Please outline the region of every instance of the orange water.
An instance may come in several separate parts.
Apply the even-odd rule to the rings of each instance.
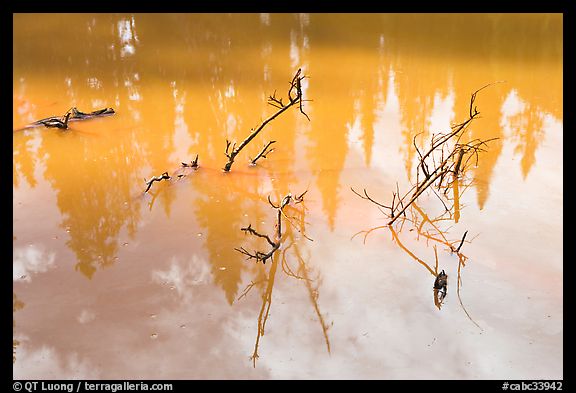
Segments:
[[[418,378],[563,379],[562,278],[563,19],[561,15],[275,14],[61,14],[15,14],[14,19],[13,162],[14,378],[259,379],[290,378]],[[364,243],[355,233],[387,223],[376,206],[355,196],[350,189],[365,190],[376,199],[387,204],[396,188],[407,189],[418,159],[412,138],[422,131],[421,141],[467,118],[471,92],[491,82],[498,82],[479,93],[476,103],[481,115],[466,132],[467,139],[495,139],[468,174],[474,183],[460,195],[460,219],[446,226],[451,239],[469,231],[460,297],[479,328],[467,317],[456,296],[457,258],[439,247],[439,267],[449,275],[448,298],[440,311],[434,305],[431,288],[435,278],[396,244],[387,228],[372,231]],[[268,202],[307,191],[305,202],[290,209],[295,216],[305,208],[305,234],[284,223],[288,235],[274,262],[263,265],[247,259],[234,248],[264,249],[267,245],[239,230],[248,225],[272,236],[276,217]],[[294,108],[273,121],[240,153],[230,173],[222,173],[226,140],[239,142],[275,109],[265,103],[270,94],[284,97],[298,67],[305,73],[303,107],[310,121]],[[85,112],[113,106],[114,116],[70,123],[72,129],[21,128],[38,119],[65,113],[72,105]],[[405,228],[402,239],[411,252],[434,265],[432,245]],[[198,154],[200,169],[176,180],[175,171]],[[276,149],[253,168],[247,164],[270,139]],[[168,171],[174,180],[155,183],[145,195],[146,180]],[[439,202],[433,194],[423,196],[418,204],[432,213]],[[264,336],[257,328],[265,318]]]

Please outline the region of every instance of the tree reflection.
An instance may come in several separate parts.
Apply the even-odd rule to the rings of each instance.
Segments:
[[[335,224],[335,219],[339,204],[340,174],[343,168],[348,148],[346,124],[353,118],[354,111],[353,104],[345,94],[329,98],[332,82],[328,80],[318,78],[311,84],[308,95],[316,101],[329,103],[325,105],[314,104],[312,114],[314,121],[314,128],[307,134],[311,142],[307,149],[306,156],[316,174],[316,185],[321,193],[323,209],[327,219],[330,230],[334,230]],[[314,62],[310,63],[310,73],[314,75]],[[314,130],[321,130],[319,133]]]
[[[75,268],[90,279],[98,268],[113,265],[118,249],[118,233],[125,226],[130,236],[134,236],[140,216],[139,208],[140,202],[133,198],[132,181],[124,174],[134,172],[139,163],[131,152],[130,140],[115,139],[113,142],[72,134],[64,135],[48,135],[43,138],[38,152],[45,157],[45,177],[56,191],[56,201],[62,215],[61,227],[65,228],[69,235],[68,246],[76,254],[77,262]],[[107,152],[103,157],[100,152]]]
[[[205,176],[192,176],[191,180],[194,187],[199,191],[201,196],[194,201],[194,212],[199,225],[205,230],[203,237],[205,246],[209,254],[209,260],[215,284],[223,289],[228,303],[232,304],[237,294],[242,272],[247,268],[241,255],[235,251],[231,245],[243,243],[244,236],[239,230],[248,215],[259,222],[265,219],[259,204],[250,198],[250,190],[258,190],[259,184],[258,177],[239,173],[240,172],[226,174],[212,171]]]
[[[17,295],[13,292],[13,314],[17,311],[23,308],[25,305],[23,302],[18,299]],[[19,340],[13,338],[13,363],[17,362],[16,361],[16,352],[17,348],[20,344]],[[16,326],[15,321],[13,315],[13,331],[15,327]]]
[[[13,186],[17,188],[20,184],[20,178],[22,174],[32,189],[36,186],[37,182],[34,176],[35,162],[34,152],[32,151],[31,144],[36,141],[36,137],[31,134],[22,133],[14,136],[13,141]]]
[[[562,57],[561,38],[558,28],[561,24],[561,15],[464,15],[460,17],[449,17],[445,15],[415,15],[382,16],[386,21],[383,35],[395,37],[386,41],[385,52],[389,59],[396,59],[391,65],[393,70],[403,70],[395,78],[401,106],[407,170],[411,174],[411,165],[414,160],[411,146],[414,135],[429,128],[429,120],[434,109],[434,96],[446,96],[451,90],[455,97],[453,118],[460,118],[467,105],[468,93],[478,86],[503,79],[507,82],[484,93],[483,108],[483,117],[470,131],[471,138],[485,139],[491,137],[500,137],[472,171],[479,187],[476,188],[478,203],[481,209],[488,199],[490,181],[502,150],[504,138],[500,114],[503,103],[513,88],[528,102],[524,127],[516,128],[522,159],[522,171],[525,177],[534,161],[534,154],[541,144],[541,113],[546,112],[561,118],[562,81],[561,62]],[[454,53],[469,53],[462,59],[455,58]],[[428,56],[430,60],[423,68],[420,62]],[[421,29],[427,29],[427,34],[415,34]],[[466,48],[472,40],[475,44],[472,50]],[[407,29],[402,26],[410,26],[410,33],[400,34]],[[459,31],[456,37],[450,31]],[[551,71],[549,67],[556,68],[557,72]],[[516,39],[509,39],[511,33]],[[400,29],[392,34],[394,28]]]
[[[516,145],[514,152],[521,155],[521,166],[523,177],[527,177],[536,160],[536,153],[537,149],[544,139],[544,119],[545,113],[529,104],[522,112],[514,116],[510,119],[513,136],[514,141]]]

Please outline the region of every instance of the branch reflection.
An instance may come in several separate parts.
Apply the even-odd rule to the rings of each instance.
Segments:
[[[448,240],[449,228],[443,226],[444,222],[459,221],[461,212],[460,201],[461,194],[473,183],[467,178],[466,173],[473,164],[477,166],[479,155],[493,138],[484,140],[476,138],[463,143],[462,138],[468,126],[480,113],[474,104],[478,93],[492,84],[488,84],[472,93],[469,105],[468,119],[460,124],[452,125],[450,131],[446,133],[433,134],[430,139],[429,148],[421,152],[416,142],[416,135],[413,139],[413,145],[418,157],[415,180],[409,191],[402,195],[397,186],[389,206],[381,203],[372,198],[364,188],[363,195],[351,188],[357,196],[374,204],[389,220],[386,226],[391,232],[394,242],[413,259],[435,277],[433,289],[435,306],[440,310],[447,293],[448,277],[444,271],[438,272],[438,262],[437,245],[444,245],[447,251],[458,256],[457,293],[460,304],[468,317],[477,327],[481,328],[470,316],[463,304],[460,296],[461,278],[461,269],[465,264],[467,258],[461,251],[468,232],[466,230],[459,240]],[[399,235],[407,222],[410,227],[409,232],[416,230],[418,240],[422,237],[426,239],[427,245],[432,242],[434,246],[435,265],[434,269],[406,246],[400,239]],[[432,219],[416,202],[424,193],[433,195],[440,201],[444,209]],[[364,241],[371,232],[384,226],[380,226],[357,234],[364,233]],[[465,182],[463,191],[460,191],[460,182]]]
[[[314,241],[305,234],[306,219],[306,208],[303,202],[305,192],[295,197],[289,193],[282,200],[280,204],[276,205],[268,198],[269,204],[277,210],[277,221],[275,225],[275,236],[273,241],[267,235],[263,235],[254,230],[250,225],[242,230],[253,235],[258,238],[264,238],[272,247],[270,251],[266,253],[260,251],[250,252],[243,248],[235,249],[243,254],[247,255],[247,259],[255,259],[262,262],[259,266],[256,279],[252,281],[244,290],[237,300],[239,300],[246,296],[253,287],[260,287],[262,302],[257,321],[257,334],[251,359],[255,368],[259,356],[258,352],[261,338],[265,333],[265,327],[269,316],[272,303],[272,294],[279,265],[283,273],[287,276],[297,280],[302,280],[307,291],[308,297],[320,324],[328,354],[331,353],[330,343],[328,335],[329,328],[320,310],[318,301],[319,295],[319,276],[312,278],[314,274],[313,269],[308,265],[309,255],[305,261],[300,246],[303,240]],[[267,273],[265,269],[265,262],[270,257],[272,262]],[[291,266],[290,257],[294,258],[297,264],[295,268]],[[284,232],[282,234],[282,224],[283,218],[286,223]]]

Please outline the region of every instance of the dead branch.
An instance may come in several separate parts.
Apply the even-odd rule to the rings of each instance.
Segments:
[[[278,210],[276,229],[276,241],[272,241],[269,236],[258,232],[251,227],[251,223],[248,227],[241,228],[241,230],[254,236],[266,239],[266,241],[270,244],[271,248],[268,252],[264,252],[256,250],[252,252],[248,251],[243,247],[237,248],[235,250],[247,256],[247,260],[255,258],[256,262],[261,261],[264,265],[267,260],[271,258],[279,247],[280,247],[282,234],[281,233],[281,211],[285,204],[279,206],[274,205],[268,196],[269,204]],[[288,201],[286,204],[289,203],[289,197],[290,193],[283,199]]]
[[[59,119],[57,118],[53,118],[39,122],[43,125],[48,128],[68,129],[68,122],[71,115],[71,113],[67,112],[63,117]]]
[[[268,253],[266,253],[259,251],[250,252],[246,250],[246,249],[242,247],[238,248],[235,248],[235,250],[247,256],[247,260],[251,259],[255,259],[257,263],[259,261],[261,261],[264,265],[268,259],[272,257],[275,251],[279,248],[280,244],[279,243],[273,247]]]
[[[296,204],[300,203],[304,201],[304,196],[308,191],[308,189],[301,194],[295,197],[294,198]]]
[[[250,226],[243,228],[240,229],[245,232],[246,232],[258,237],[265,238],[269,244],[273,247],[275,247],[278,245],[270,239],[269,236],[262,234],[261,234],[254,230],[251,226],[251,224],[248,225]]]
[[[171,179],[171,178],[166,171],[163,174],[159,176],[155,176],[151,178],[151,179],[147,181],[145,180],[147,187],[144,193],[148,192],[154,182],[163,180],[167,180]]]
[[[225,154],[228,159],[223,169],[225,172],[229,172],[233,164],[236,157],[244,147],[258,135],[268,124],[290,108],[295,105],[299,105],[300,111],[309,119],[305,112],[303,110],[301,104],[303,97],[301,85],[301,80],[305,77],[300,75],[302,69],[298,69],[291,82],[288,92],[289,103],[284,104],[281,98],[277,98],[274,91],[274,94],[268,98],[268,104],[278,109],[277,111],[261,123],[256,129],[252,129],[248,137],[237,146],[237,148],[235,143],[230,150],[230,141],[226,141],[226,147]]]
[[[310,241],[314,241],[304,233],[303,227],[299,227],[293,223],[292,219],[285,214],[282,208],[278,210],[278,217],[283,216],[290,225],[305,238]],[[300,195],[300,199],[297,200],[289,194],[284,199],[282,205],[281,203],[281,207],[288,205],[291,200],[295,200],[295,204],[297,203],[301,203],[303,200],[303,194]]]
[[[350,186],[351,191],[357,195],[361,198],[369,201],[377,205],[388,209],[392,209],[392,207],[384,205],[376,201],[369,196],[365,188],[363,189],[364,195],[359,194],[358,192],[351,187]]]
[[[459,143],[468,125],[481,114],[474,105],[478,92],[493,84],[489,84],[472,93],[469,108],[469,118],[461,123],[451,126],[451,132],[445,133],[433,134],[430,141],[430,147],[425,153],[421,152],[416,143],[416,137],[422,133],[414,135],[413,143],[419,158],[419,162],[416,168],[416,184],[401,197],[399,192],[393,193],[392,205],[388,206],[376,201],[370,197],[364,188],[364,196],[352,189],[353,192],[361,198],[367,200],[376,205],[390,210],[390,214],[386,214],[391,218],[387,225],[392,225],[401,215],[405,215],[406,210],[411,206],[424,191],[434,185],[437,190],[444,189],[446,193],[465,168],[472,156],[478,159],[478,153],[483,151],[482,146],[486,146],[488,142],[497,138],[485,140],[474,140],[467,143]],[[445,209],[449,210],[445,203],[435,190],[431,188],[444,205]],[[455,138],[454,148],[450,149],[447,144]],[[446,181],[448,173],[453,175],[450,181]],[[436,162],[436,157],[439,153],[441,158],[440,162]],[[423,180],[419,181],[421,172]],[[429,158],[432,162],[427,161]]]
[[[25,127],[28,128],[43,125],[46,127],[52,127],[66,129],[68,128],[68,121],[84,120],[96,117],[102,116],[111,115],[115,113],[114,109],[109,107],[98,110],[92,112],[86,113],[80,111],[75,107],[71,107],[64,115],[60,116],[53,116],[38,120],[34,122]],[[68,120],[66,120],[67,114],[68,116]]]
[[[189,167],[194,169],[198,169],[199,165],[198,164],[198,153],[195,158],[190,164],[183,162],[181,162],[182,167]]]
[[[388,225],[392,225],[400,215],[402,215],[411,204],[415,202],[418,197],[431,185],[439,178],[444,175],[447,170],[448,169],[444,169],[444,170],[437,173],[433,178],[426,181],[423,186],[419,187],[416,191],[411,197],[410,201],[403,207],[397,215],[393,216],[391,220],[388,223]],[[403,200],[404,198],[400,199]]]
[[[307,239],[313,241],[303,233],[291,220],[283,211],[290,203],[294,198],[291,193],[288,193],[282,200],[280,204],[276,206],[271,200],[269,195],[267,198],[269,203],[273,208],[277,210],[277,221],[275,225],[275,238],[273,241],[267,234],[261,234],[249,225],[240,229],[243,231],[257,237],[264,238],[272,248],[267,252],[257,251],[250,252],[243,247],[235,248],[235,250],[247,256],[247,259],[255,259],[256,262],[261,261],[264,265],[267,260],[271,258],[281,245],[282,233],[282,216],[300,233]],[[302,202],[305,192],[297,196],[297,203]]]
[[[274,148],[267,150],[272,144],[276,142],[277,141],[269,141],[264,147],[257,155],[254,159],[251,160],[251,165],[256,165],[257,160],[261,158],[267,158],[267,154],[268,154],[274,151]]]
[[[469,231],[465,231],[458,247],[455,251],[457,254],[459,253],[461,248],[463,244],[465,239],[468,232]]]
[[[275,226],[275,237],[273,241],[270,236],[258,232],[250,226],[240,229],[248,234],[265,239],[272,248],[267,252],[257,251],[251,252],[241,247],[236,249],[251,259],[272,261],[268,275],[263,280],[253,281],[247,286],[238,299],[244,297],[253,287],[262,282],[266,282],[262,295],[262,302],[258,319],[258,330],[253,352],[250,358],[255,368],[256,361],[259,357],[258,352],[260,339],[264,334],[266,322],[269,316],[272,299],[272,293],[278,265],[278,259],[281,258],[281,268],[286,275],[304,281],[310,299],[320,323],[329,355],[331,350],[328,335],[329,327],[326,323],[318,305],[318,287],[313,285],[313,281],[310,277],[309,270],[299,250],[291,227],[287,227],[285,233],[282,235],[282,217],[288,219],[284,212],[294,202],[294,205],[303,202],[307,190],[294,197],[290,192],[282,198],[279,204],[275,204],[269,195],[267,199],[271,207],[277,210],[277,222]],[[294,250],[298,263],[298,275],[288,264],[286,256],[288,250]],[[296,210],[301,214],[292,219],[298,220],[302,231],[305,223],[305,207]],[[283,248],[281,253],[276,252],[281,244],[285,242],[289,238],[289,245]],[[298,229],[296,225],[291,222],[294,228]]]
[[[452,127],[451,133],[431,135],[430,147],[425,153],[421,153],[416,143],[416,135],[413,139],[413,143],[419,157],[419,163],[417,167],[416,182],[415,186],[400,198],[401,207],[397,214],[392,207],[388,207],[391,211],[391,219],[387,225],[392,225],[397,219],[425,190],[434,185],[438,190],[443,189],[448,190],[454,180],[458,177],[462,170],[462,165],[465,155],[473,155],[477,156],[482,146],[492,139],[484,141],[480,140],[473,141],[463,144],[459,143],[464,131],[471,122],[479,116],[479,112],[474,104],[478,92],[488,86],[487,85],[471,94],[469,113],[469,118],[465,121]],[[448,142],[453,139],[457,139],[454,147],[450,150],[447,146]],[[436,164],[435,155],[437,153],[441,155],[441,161]],[[452,180],[446,183],[446,175],[451,173],[453,176]],[[364,198],[380,206],[386,206],[376,202],[370,198]],[[434,191],[437,196],[442,202],[446,210],[448,209],[441,197]],[[421,171],[424,179],[421,183],[418,176]],[[429,166],[428,158],[432,160],[432,170]],[[409,202],[404,203],[405,199]]]

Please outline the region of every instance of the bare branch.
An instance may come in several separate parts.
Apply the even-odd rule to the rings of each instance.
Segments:
[[[261,158],[267,158],[267,154],[268,154],[274,151],[274,148],[267,150],[273,143],[276,143],[276,141],[269,141],[264,147],[258,154],[255,158],[251,160],[251,165],[256,165],[257,160]]]
[[[189,167],[195,169],[199,168],[198,167],[198,154],[197,154],[194,160],[189,164],[185,163],[186,162],[181,162],[182,167]]]
[[[167,180],[171,179],[171,178],[166,171],[162,175],[153,177],[150,180],[146,181],[147,187],[144,193],[148,192],[148,191],[151,187],[153,183],[153,182],[158,181],[158,182],[162,180]]]
[[[253,129],[246,139],[240,143],[237,148],[235,145],[229,151],[230,144],[227,140],[227,144],[225,154],[228,159],[223,169],[225,172],[229,172],[233,164],[236,157],[245,146],[251,141],[272,121],[290,108],[295,105],[300,104],[300,111],[310,120],[308,116],[303,112],[301,104],[302,99],[301,80],[305,77],[300,75],[302,69],[298,69],[290,84],[290,88],[288,91],[289,103],[283,104],[282,99],[276,97],[275,93],[268,97],[268,103],[278,109],[277,111],[261,123],[255,130]]]
[[[296,204],[304,201],[304,196],[308,191],[308,189],[301,194],[295,197],[294,198]]]
[[[361,198],[369,201],[377,205],[388,209],[392,209],[392,207],[387,206],[380,203],[371,198],[367,193],[366,189],[363,189],[364,193],[364,196],[360,194],[351,187],[350,186],[351,191]]]
[[[458,253],[459,253],[461,248],[463,244],[465,239],[468,232],[469,231],[465,231],[465,233],[464,233],[459,245],[455,252]]]
[[[266,235],[261,234],[254,230],[251,226],[251,224],[250,223],[248,227],[241,228],[242,231],[246,232],[258,237],[265,238],[269,244],[273,247],[276,247],[277,244],[274,242]]]

